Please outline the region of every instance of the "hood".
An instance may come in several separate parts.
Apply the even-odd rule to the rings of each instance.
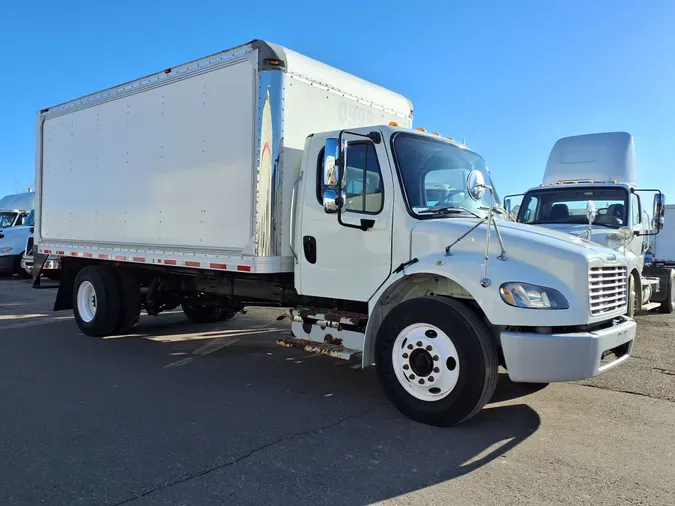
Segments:
[[[555,223],[547,224],[532,225],[537,228],[541,227],[549,231],[562,233],[567,235],[581,238],[587,242],[588,232],[588,224]],[[613,249],[622,245],[621,241],[614,240],[610,240],[609,236],[617,233],[617,229],[594,225],[592,228],[591,242]]]
[[[548,228],[500,220],[498,224],[503,240],[507,256],[512,257],[516,253],[529,257],[539,257],[544,264],[552,259],[569,260],[583,256],[587,260],[599,259],[612,262],[624,256],[600,244],[583,239],[576,234],[553,230]],[[419,222],[412,231],[412,249],[413,257],[448,246],[472,228],[476,223],[476,219],[462,218],[446,218]],[[485,248],[486,225],[481,225],[453,247],[452,251],[467,250],[479,251]],[[490,253],[499,255],[499,243],[493,227],[491,233]]]
[[[31,230],[32,226],[21,225],[19,226],[9,227],[4,229],[0,228],[0,232],[2,232],[5,238],[6,237],[22,236],[26,237],[31,234],[32,234]]]

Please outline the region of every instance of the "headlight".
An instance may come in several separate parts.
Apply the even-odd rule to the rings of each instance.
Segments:
[[[9,247],[4,248],[0,249],[0,253],[4,254],[5,253],[11,252],[13,248]]]
[[[515,307],[537,309],[565,309],[569,308],[569,303],[561,293],[554,289],[526,283],[514,282],[508,282],[500,286],[500,294],[505,303]]]

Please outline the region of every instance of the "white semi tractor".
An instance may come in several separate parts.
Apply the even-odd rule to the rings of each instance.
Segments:
[[[629,263],[628,276],[629,302],[627,312],[632,317],[635,311],[659,308],[661,312],[672,313],[675,306],[675,271],[662,263],[657,265],[651,262],[651,244],[664,225],[665,197],[660,190],[640,189],[636,186],[636,162],[633,136],[625,132],[608,132],[567,137],[558,140],[550,153],[541,185],[527,191],[523,196],[516,221],[578,236],[610,248],[627,257]],[[510,209],[516,195],[505,198],[505,206]],[[613,300],[596,302],[604,306],[612,306]],[[662,242],[667,240],[659,236],[656,240]],[[645,253],[648,260],[645,264]]]
[[[436,425],[453,425],[474,416],[493,395],[501,362],[513,381],[541,383],[589,378],[622,364],[630,356],[637,324],[626,316],[626,258],[612,250],[576,237],[507,221],[482,157],[461,144],[412,127],[412,105],[405,97],[274,44],[256,41],[37,113],[37,277],[48,254],[61,257],[61,280],[54,310],[72,309],[81,332],[94,337],[130,331],[143,308],[151,316],[180,305],[188,318],[201,323],[228,319],[248,305],[289,308],[292,334],[277,343],[342,358],[360,357],[363,368],[375,364],[384,391],[399,410],[415,420]],[[426,191],[430,185],[452,189],[440,197]],[[596,281],[611,277],[611,293]],[[611,299],[612,305],[598,307],[595,301]]]
[[[35,195],[34,191],[8,195],[0,199],[0,278],[17,274],[22,277],[31,277],[22,266],[22,259],[32,224]]]

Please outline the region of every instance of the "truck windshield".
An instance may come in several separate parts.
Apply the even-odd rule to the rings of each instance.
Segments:
[[[467,188],[467,180],[471,170],[479,170],[483,175],[487,184],[492,186],[491,178],[482,158],[474,152],[457,146],[448,142],[419,135],[400,133],[394,137],[393,146],[396,162],[402,180],[409,206],[413,214],[419,217],[457,216],[474,214],[485,215],[490,203],[490,194],[486,191],[482,199],[477,201],[472,199]],[[442,211],[455,208],[457,213],[447,214]],[[495,203],[500,202],[495,194]]]
[[[16,217],[16,213],[12,212],[4,212],[0,213],[0,228],[4,228],[12,226]]]
[[[610,227],[620,227],[627,223],[627,190],[620,188],[600,188],[596,189],[582,188],[566,188],[562,189],[548,189],[528,192],[523,199],[518,214],[517,222],[532,224],[558,224],[562,223],[579,224],[587,224],[586,207],[588,201],[592,199],[598,211],[594,224]]]

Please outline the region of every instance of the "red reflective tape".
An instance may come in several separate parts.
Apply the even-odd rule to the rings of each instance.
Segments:
[[[169,265],[176,265],[176,261],[174,260],[164,260],[164,264]]]
[[[244,271],[249,272],[251,271],[251,267],[250,266],[246,266],[238,265],[237,268],[238,271]]]
[[[224,270],[227,269],[227,265],[225,264],[215,263],[211,263],[210,266],[210,268],[215,269],[220,269]]]
[[[56,251],[56,254],[59,255],[63,255],[65,254],[64,251]]]
[[[185,264],[184,265],[188,267],[200,267],[200,262],[191,261],[187,261],[183,263]]]
[[[100,259],[108,259],[111,257],[107,254],[99,254],[98,257]]]
[[[133,261],[136,262],[145,262],[145,258],[141,257],[133,257]]]
[[[77,255],[78,257],[78,252],[70,252],[70,256],[76,257]]]
[[[52,252],[52,251],[48,249],[45,249],[42,251],[46,254],[51,254]]]
[[[84,253],[84,255],[83,253],[84,257],[91,258],[93,258],[93,254],[91,253]]]
[[[114,256],[115,260],[125,261],[126,259],[126,257],[124,256]]]

